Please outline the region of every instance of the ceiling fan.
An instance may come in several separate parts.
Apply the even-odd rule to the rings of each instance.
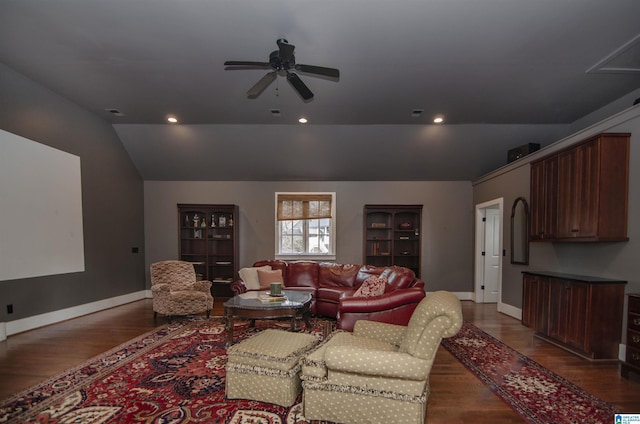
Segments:
[[[295,46],[291,44],[285,39],[278,39],[277,42],[279,49],[272,52],[269,57],[269,62],[245,61],[227,61],[223,64],[230,69],[247,69],[245,68],[273,69],[264,76],[252,87],[248,90],[247,95],[250,98],[256,98],[276,79],[278,74],[285,75],[288,81],[304,100],[308,100],[312,99],[314,95],[306,85],[293,70],[325,77],[335,78],[339,78],[339,70],[337,69],[310,65],[296,64],[294,53]]]

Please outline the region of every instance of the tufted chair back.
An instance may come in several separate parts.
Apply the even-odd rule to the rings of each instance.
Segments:
[[[192,264],[188,262],[173,260],[164,261],[153,263],[150,268],[151,278],[151,285],[162,284],[168,284],[172,291],[184,290],[188,288],[190,283],[196,282],[196,277],[195,270]]]
[[[459,298],[447,291],[438,291],[428,295],[419,303],[411,317],[399,348],[399,352],[405,352],[413,356],[423,359],[429,359],[434,357],[441,339],[455,335],[462,326],[463,320]]]

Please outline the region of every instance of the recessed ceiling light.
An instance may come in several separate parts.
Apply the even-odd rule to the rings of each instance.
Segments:
[[[298,119],[298,122],[304,124],[308,122],[308,120],[306,118],[302,117]]]
[[[114,108],[110,108],[105,110],[112,114],[116,116],[117,116],[121,117],[125,115],[119,110]]]
[[[437,124],[440,124],[444,122],[444,116],[440,115],[438,115],[434,117],[433,122]]]
[[[173,116],[169,116],[167,119],[168,122],[171,123],[177,123],[178,121],[178,119],[177,118]]]

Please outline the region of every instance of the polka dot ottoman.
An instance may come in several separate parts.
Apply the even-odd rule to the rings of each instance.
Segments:
[[[226,396],[230,399],[249,399],[286,406],[292,406],[301,390],[300,373],[300,358],[316,347],[319,341],[319,336],[303,333],[294,333],[281,330],[267,329],[227,349],[228,359],[226,367]]]

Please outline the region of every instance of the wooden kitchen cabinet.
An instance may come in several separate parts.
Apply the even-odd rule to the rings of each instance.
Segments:
[[[530,237],[532,241],[576,241],[585,242],[624,241],[628,240],[627,233],[629,157],[629,147],[630,133],[603,133],[531,163],[531,215]]]
[[[535,330],[536,337],[543,339],[589,360],[617,360],[621,337],[625,281],[550,272],[527,272],[523,272],[523,289],[522,322]]]
[[[634,372],[640,376],[640,293],[631,293],[626,296],[628,296],[628,302],[627,329],[626,334],[627,338],[626,343],[626,356],[625,360],[621,365],[621,375],[624,377],[628,377],[630,372]]]
[[[537,275],[525,274],[523,278],[523,295],[522,318],[522,323],[540,333],[547,333],[548,329],[549,299],[549,284],[548,277]]]
[[[530,240],[552,240],[556,237],[558,186],[558,159],[556,155],[549,158],[535,162],[531,164],[531,191],[530,195],[531,203]]]

